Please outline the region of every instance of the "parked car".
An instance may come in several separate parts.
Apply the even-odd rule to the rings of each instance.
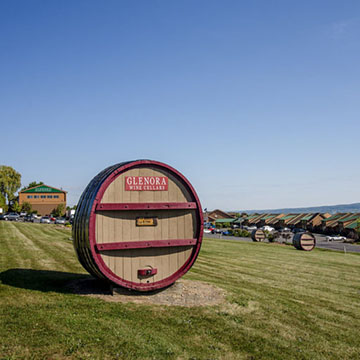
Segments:
[[[38,216],[35,214],[29,214],[25,216],[24,221],[29,222],[34,222],[37,218],[38,220]]]
[[[5,220],[12,221],[19,221],[20,217],[19,214],[18,214],[14,212],[10,213],[7,215]]]
[[[0,220],[7,220],[7,215],[9,214],[0,214]]]
[[[261,227],[261,230],[267,231],[271,232],[275,230],[276,229],[268,225],[264,225],[266,226]]]
[[[34,214],[29,214],[25,216],[24,219],[25,222],[33,222],[34,216]]]
[[[204,229],[204,233],[211,233],[211,230],[206,228]]]
[[[306,230],[301,228],[294,228],[292,231],[294,234],[304,232],[306,232]]]
[[[282,232],[291,232],[291,229],[287,227],[283,227],[285,228],[281,228],[277,231]]]
[[[214,228],[211,232],[213,234],[218,234],[222,233],[221,229]]]
[[[55,221],[55,224],[60,224],[65,225],[66,221],[66,219],[61,217],[59,219],[58,217]]]
[[[331,236],[326,236],[326,240],[329,241],[341,241],[346,240],[346,237],[339,235],[329,235]]]
[[[249,231],[256,230],[257,230],[257,227],[255,226],[244,226],[244,229]]]
[[[231,234],[230,233],[228,230],[226,230],[222,232],[222,234],[227,236]]]
[[[51,222],[50,217],[46,216],[45,216],[40,219],[40,223],[45,223],[50,224]]]

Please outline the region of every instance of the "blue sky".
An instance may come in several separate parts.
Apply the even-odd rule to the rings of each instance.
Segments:
[[[106,166],[126,160],[148,158],[165,162],[185,173],[196,189],[204,207],[231,210],[306,206],[360,202],[359,134],[360,130],[360,1],[354,1],[45,1],[5,1],[0,2],[0,111],[1,133],[0,163],[11,166],[21,173],[23,185],[35,180],[67,190],[70,205],[75,204],[88,182]]]

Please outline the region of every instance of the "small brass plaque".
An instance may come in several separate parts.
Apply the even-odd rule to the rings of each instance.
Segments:
[[[136,226],[156,226],[157,224],[157,218],[155,217],[139,217],[137,218],[136,219]]]

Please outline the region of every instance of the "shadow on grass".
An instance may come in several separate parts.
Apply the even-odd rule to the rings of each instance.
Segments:
[[[1,273],[0,274],[0,279],[3,284],[18,288],[47,292],[70,293],[80,293],[77,291],[77,284],[85,282],[89,285],[81,291],[82,294],[93,293],[100,293],[102,294],[109,293],[109,285],[88,275],[65,272],[45,270],[23,269],[17,268],[15,269],[10,269]]]
[[[136,296],[143,296],[151,294],[155,294],[163,291],[166,289],[160,289],[145,293],[118,287],[113,288],[108,282],[97,279],[89,275],[65,272],[46,270],[39,270],[15,268],[17,269],[10,269],[0,273],[0,280],[3,284],[18,288],[47,292],[56,292],[66,294],[95,295],[111,295],[113,292],[119,295]]]

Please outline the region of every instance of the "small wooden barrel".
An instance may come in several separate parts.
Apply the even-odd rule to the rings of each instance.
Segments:
[[[136,160],[117,164],[102,171],[90,182],[79,200],[73,226],[73,243],[80,262],[87,271],[97,277],[127,288],[142,291],[149,291],[166,287],[173,283],[188,271],[195,262],[201,246],[203,230],[202,208],[196,192],[188,180],[179,172],[166,164],[149,160]]]
[[[264,231],[259,229],[255,230],[253,230],[251,236],[253,241],[257,242],[261,242],[265,241],[266,237],[266,235]]]
[[[312,233],[308,232],[304,232],[306,233],[296,233],[293,238],[293,244],[295,248],[299,250],[310,251],[315,247],[316,241],[315,237]]]

